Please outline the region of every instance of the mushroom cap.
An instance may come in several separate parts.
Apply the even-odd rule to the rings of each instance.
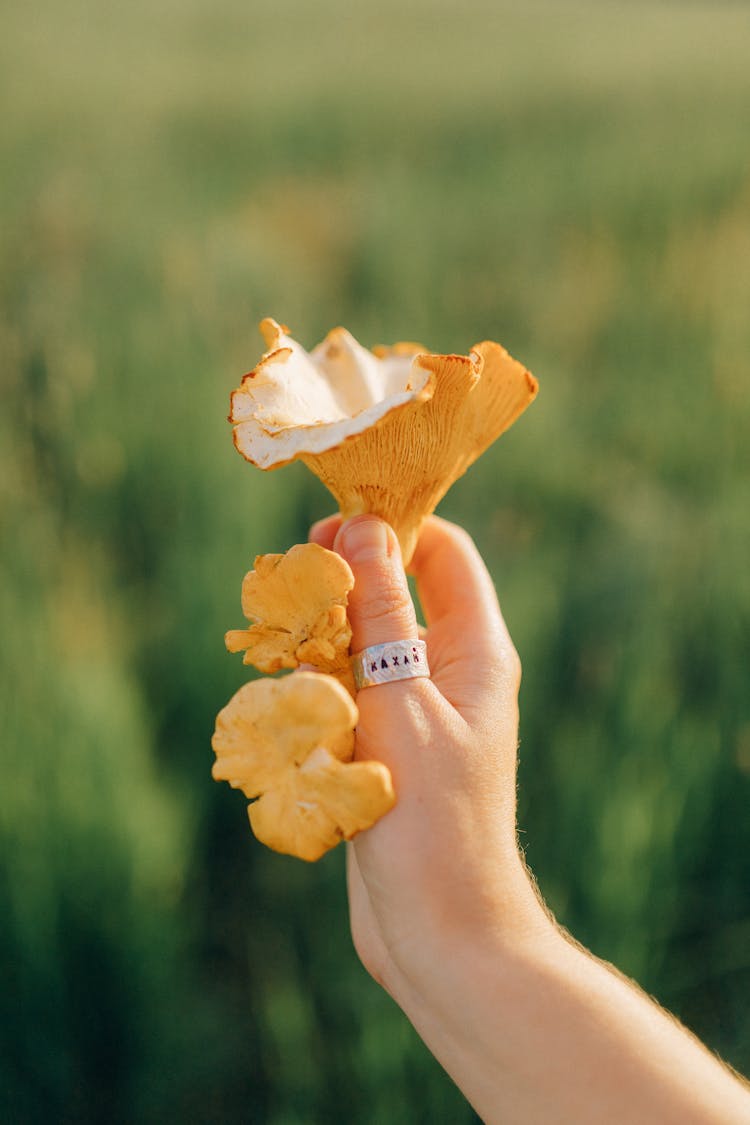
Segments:
[[[295,545],[285,554],[267,554],[256,557],[254,570],[245,575],[242,587],[242,609],[247,619],[256,622],[250,629],[229,631],[224,639],[231,652],[245,650],[244,662],[255,666],[264,673],[274,673],[283,668],[296,668],[301,663],[308,663],[323,671],[342,673],[349,667],[348,655],[351,633],[346,614],[347,596],[355,581],[348,565],[339,555],[314,543]]]
[[[211,773],[215,780],[227,780],[232,787],[241,789],[248,798],[256,797],[277,785],[283,785],[290,771],[301,766],[314,751],[322,746],[336,759],[343,761],[351,759],[354,747],[354,731],[358,718],[357,708],[348,692],[333,677],[314,672],[298,671],[281,679],[261,679],[244,684],[218,714],[212,744],[216,757]]]
[[[334,494],[344,518],[371,511],[391,524],[399,537],[405,564],[410,560],[423,519],[432,511],[456,478],[516,419],[537,395],[538,381],[500,345],[489,341],[475,345],[469,355],[432,355],[409,343],[368,352],[343,329],[336,329],[309,355],[275,321],[267,320],[260,325],[270,349],[232,395],[230,419],[234,426],[234,444],[246,459],[262,468],[275,468],[299,457]]]
[[[322,453],[377,424],[388,413],[429,397],[432,392],[429,371],[412,369],[413,352],[396,347],[380,357],[362,347],[344,328],[334,328],[310,354],[288,335],[288,329],[267,317],[259,325],[269,348],[255,368],[244,376],[240,387],[232,393],[230,414],[236,446],[245,457],[262,469],[277,468],[301,456],[302,452]]]
[[[216,756],[212,776],[242,790],[248,798],[258,798],[248,809],[251,827],[259,840],[274,849],[312,862],[338,843],[369,827],[396,803],[389,770],[378,762],[351,762],[358,711],[348,692],[332,676],[299,670],[280,680],[257,680],[244,685],[219,714],[212,743]]]
[[[350,839],[357,833],[370,827],[395,804],[395,796],[389,770],[380,763],[371,761],[343,763],[320,746],[306,760],[300,768],[288,772],[282,784],[270,790],[249,806],[248,813],[253,832],[259,840],[276,851],[313,861],[344,839]]]

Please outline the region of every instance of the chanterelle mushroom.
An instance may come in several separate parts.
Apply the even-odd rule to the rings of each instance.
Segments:
[[[353,575],[347,563],[338,555],[315,544],[301,544],[293,547],[285,554],[267,554],[256,557],[254,570],[245,575],[242,587],[242,608],[246,618],[257,623],[248,629],[227,631],[225,642],[231,652],[245,651],[244,662],[256,666],[261,672],[274,673],[283,668],[296,668],[302,663],[310,663],[320,670],[340,675],[348,673],[351,631],[346,614],[347,596],[353,586]]]
[[[426,354],[415,344],[402,344],[369,352],[342,328],[335,329],[309,354],[277,322],[266,318],[260,326],[269,349],[230,398],[235,445],[246,459],[267,470],[301,458],[334,494],[344,518],[372,511],[390,523],[398,534],[405,563],[410,560],[423,518],[431,512],[456,478],[520,415],[537,394],[537,380],[499,345],[488,341],[475,345],[468,356]]]
[[[260,798],[248,808],[250,823],[258,839],[275,850],[313,861],[341,840],[369,827],[395,804],[395,797],[388,768],[378,762],[351,762],[358,711],[344,687],[329,675],[299,671],[281,679],[254,681],[243,685],[218,716],[212,744],[217,757],[211,775],[242,790],[248,798]]]

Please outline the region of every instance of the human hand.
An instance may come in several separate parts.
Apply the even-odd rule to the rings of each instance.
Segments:
[[[390,767],[397,795],[396,807],[348,847],[348,880],[351,924],[355,947],[366,968],[414,1018],[414,1000],[438,1010],[453,1003],[463,957],[476,957],[484,942],[503,947],[551,925],[530,884],[516,844],[515,801],[520,663],[503,620],[490,577],[470,537],[458,527],[432,516],[425,524],[411,567],[427,622],[426,638],[431,678],[405,680],[369,687],[359,692],[355,758],[380,760]],[[313,541],[338,551],[348,562],[356,579],[349,603],[353,652],[387,641],[418,639],[418,627],[395,533],[375,516],[359,516],[342,527],[337,516],[321,522],[310,531]]]
[[[348,880],[351,924],[355,946],[365,966],[402,1007],[422,1037],[486,1122],[628,1123],[725,1124],[749,1120],[749,1093],[692,1037],[629,981],[590,955],[558,929],[535,892],[516,844],[515,797],[520,663],[506,629],[489,576],[469,536],[450,523],[431,517],[426,523],[411,566],[425,614],[431,678],[397,681],[363,689],[359,694],[355,757],[382,761],[391,769],[398,799],[395,808],[348,846]],[[345,556],[356,578],[349,604],[353,651],[389,641],[417,639],[418,629],[395,534],[375,516],[359,516],[342,526],[336,516],[313,527],[311,539]]]

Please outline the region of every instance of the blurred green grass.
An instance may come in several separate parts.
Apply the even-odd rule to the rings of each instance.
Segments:
[[[368,344],[409,337],[446,352],[496,337],[540,376],[541,396],[528,415],[455,486],[440,511],[469,527],[490,564],[523,664],[520,819],[529,860],[561,921],[600,955],[615,960],[738,1067],[750,1065],[750,690],[750,522],[747,495],[750,406],[750,13],[740,4],[490,2],[345,5],[341,1],[101,3],[6,4],[0,52],[2,204],[0,230],[0,503],[2,568],[0,880],[2,1032],[0,1106],[4,1120],[390,1123],[474,1119],[396,1011],[356,965],[346,930],[340,854],[309,868],[259,849],[247,832],[242,802],[209,781],[213,717],[245,675],[222,648],[223,629],[239,624],[239,582],[253,555],[297,543],[331,500],[300,467],[262,476],[236,457],[225,419],[229,391],[261,353],[255,323],[266,313],[284,319],[308,346],[339,322]]]

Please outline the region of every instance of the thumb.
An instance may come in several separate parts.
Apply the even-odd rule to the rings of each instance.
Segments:
[[[370,646],[401,640],[416,640],[418,636],[417,621],[404,570],[398,541],[394,532],[384,521],[373,515],[356,516],[343,524],[335,539],[334,548],[350,565],[356,583],[349,597],[348,614],[352,630],[352,651],[356,653]]]

